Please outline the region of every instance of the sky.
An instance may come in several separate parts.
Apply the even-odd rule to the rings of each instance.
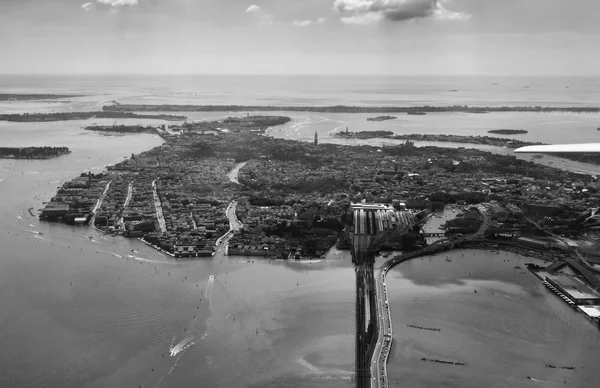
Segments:
[[[600,75],[600,1],[596,0],[0,0],[0,74],[56,74],[276,74],[384,75]]]

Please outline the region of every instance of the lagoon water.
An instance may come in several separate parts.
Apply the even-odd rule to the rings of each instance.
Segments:
[[[0,160],[0,343],[0,387],[163,387],[198,386],[345,387],[353,386],[354,352],[354,271],[348,253],[334,250],[321,262],[273,262],[217,255],[211,259],[175,261],[134,240],[104,236],[89,229],[39,222],[27,209],[37,210],[54,195],[57,186],[85,171],[97,172],[123,158],[161,144],[159,137],[148,135],[105,136],[80,130],[91,123],[111,124],[114,120],[94,120],[45,123],[0,123],[0,143],[7,146],[62,145],[72,148],[72,154],[46,161]],[[100,109],[105,102],[116,100],[123,103],[173,103],[329,105],[338,104],[374,105],[467,104],[598,105],[598,79],[502,79],[497,92],[492,89],[492,80],[380,79],[315,78],[245,77],[146,78],[142,77],[0,77],[0,93],[81,93],[87,96],[47,102],[0,102],[0,112],[44,112]],[[330,132],[350,125],[350,129],[388,129],[402,133],[479,133],[493,127],[526,128],[537,141],[573,141],[574,133],[591,140],[597,135],[598,115],[547,114],[465,115],[458,114],[418,116],[382,123],[366,122],[366,115],[330,115],[290,112],[293,122],[271,131],[272,136],[310,140],[316,130],[324,141],[335,141]],[[456,321],[459,312],[442,307],[468,297],[450,287],[437,287],[435,300],[418,302],[406,299],[404,289],[396,294],[390,275],[393,322],[399,336],[408,313],[418,321],[443,318],[456,324],[455,341],[444,345],[447,350],[459,343],[469,344],[470,330],[494,321],[492,312],[488,321]],[[508,285],[521,275],[498,271],[490,271],[485,280],[509,296],[494,310],[509,325],[523,324],[529,327],[561,325],[558,317],[538,309],[528,310],[511,292],[526,296],[524,289]],[[411,386],[427,386],[426,378],[437,364],[411,364],[411,353],[395,355],[390,364],[390,383],[396,378],[416,382]],[[566,348],[579,363],[577,341],[565,330],[551,332],[555,354]],[[470,370],[482,382],[490,374],[522,377],[507,365],[490,363]],[[489,350],[483,344],[497,345],[506,333],[499,331],[495,340],[482,334],[469,359],[488,360]],[[415,281],[402,265],[397,270],[409,285],[429,276],[439,282],[436,267],[426,267]],[[210,119],[229,115],[225,113],[189,113],[190,119]],[[577,369],[582,382],[593,383],[595,374]],[[581,346],[581,357],[595,358],[587,349],[591,344]],[[439,353],[431,344],[415,344],[411,345]],[[437,380],[450,375],[438,369]],[[480,312],[476,299],[470,313]],[[437,317],[431,317],[432,309],[440,311]],[[421,341],[410,332],[411,341]],[[530,90],[517,86],[526,82]],[[119,124],[135,121],[117,120]]]
[[[59,185],[84,171],[98,172],[123,158],[161,144],[162,140],[151,135],[103,136],[80,129],[81,123],[65,122],[45,126],[33,124],[4,125],[2,139],[9,138],[10,144],[24,145],[35,139],[36,144],[67,145],[73,150],[72,154],[46,161],[0,160],[0,190],[2,201],[0,227],[0,345],[0,385],[7,387],[128,387],[168,387],[187,386],[204,382],[205,386],[316,386],[351,386],[353,374],[354,273],[348,253],[332,251],[327,259],[320,262],[272,262],[224,256],[220,253],[211,259],[176,261],[157,252],[136,240],[105,236],[90,229],[40,222],[28,212],[29,207],[35,213],[52,197]]]
[[[526,270],[524,264],[536,260],[505,252],[467,250],[455,251],[405,262],[392,269],[387,277],[394,341],[388,364],[389,386],[394,386],[397,380],[401,387],[419,388],[426,387],[529,387],[544,386],[596,387],[600,385],[600,374],[597,369],[600,332],[597,327],[575,311],[545,287],[533,274]],[[423,361],[422,357],[466,363],[465,367]],[[407,325],[439,329],[439,331],[421,330]],[[560,369],[561,366],[573,366],[575,370]],[[559,368],[547,368],[546,364],[555,365]]]

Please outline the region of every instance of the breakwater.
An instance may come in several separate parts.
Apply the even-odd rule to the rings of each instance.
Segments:
[[[435,328],[429,328],[415,325],[409,324],[408,324],[405,326],[412,328],[421,329],[419,330],[436,331],[441,331],[441,329]]]
[[[445,360],[433,359],[422,357],[421,359],[422,361],[426,361],[445,364],[451,365],[464,366],[467,364],[463,362],[457,362]]]

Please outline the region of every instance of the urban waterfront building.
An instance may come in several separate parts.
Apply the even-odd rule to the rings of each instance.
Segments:
[[[569,299],[573,303],[577,305],[600,305],[600,293],[594,290],[581,279],[575,276],[564,274],[547,274],[545,280]]]

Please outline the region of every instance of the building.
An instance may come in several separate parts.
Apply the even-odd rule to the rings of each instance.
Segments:
[[[525,237],[519,237],[517,240],[519,243],[525,246],[537,249],[547,249],[550,247],[550,243],[546,241],[542,241],[531,238]]]
[[[578,277],[566,274],[547,274],[545,278],[546,282],[560,292],[574,304],[579,305],[600,305],[600,294],[594,290]]]
[[[66,203],[56,202],[50,201],[45,207],[42,211],[41,218],[44,220],[54,220],[59,217],[64,217],[70,209],[70,205]]]

